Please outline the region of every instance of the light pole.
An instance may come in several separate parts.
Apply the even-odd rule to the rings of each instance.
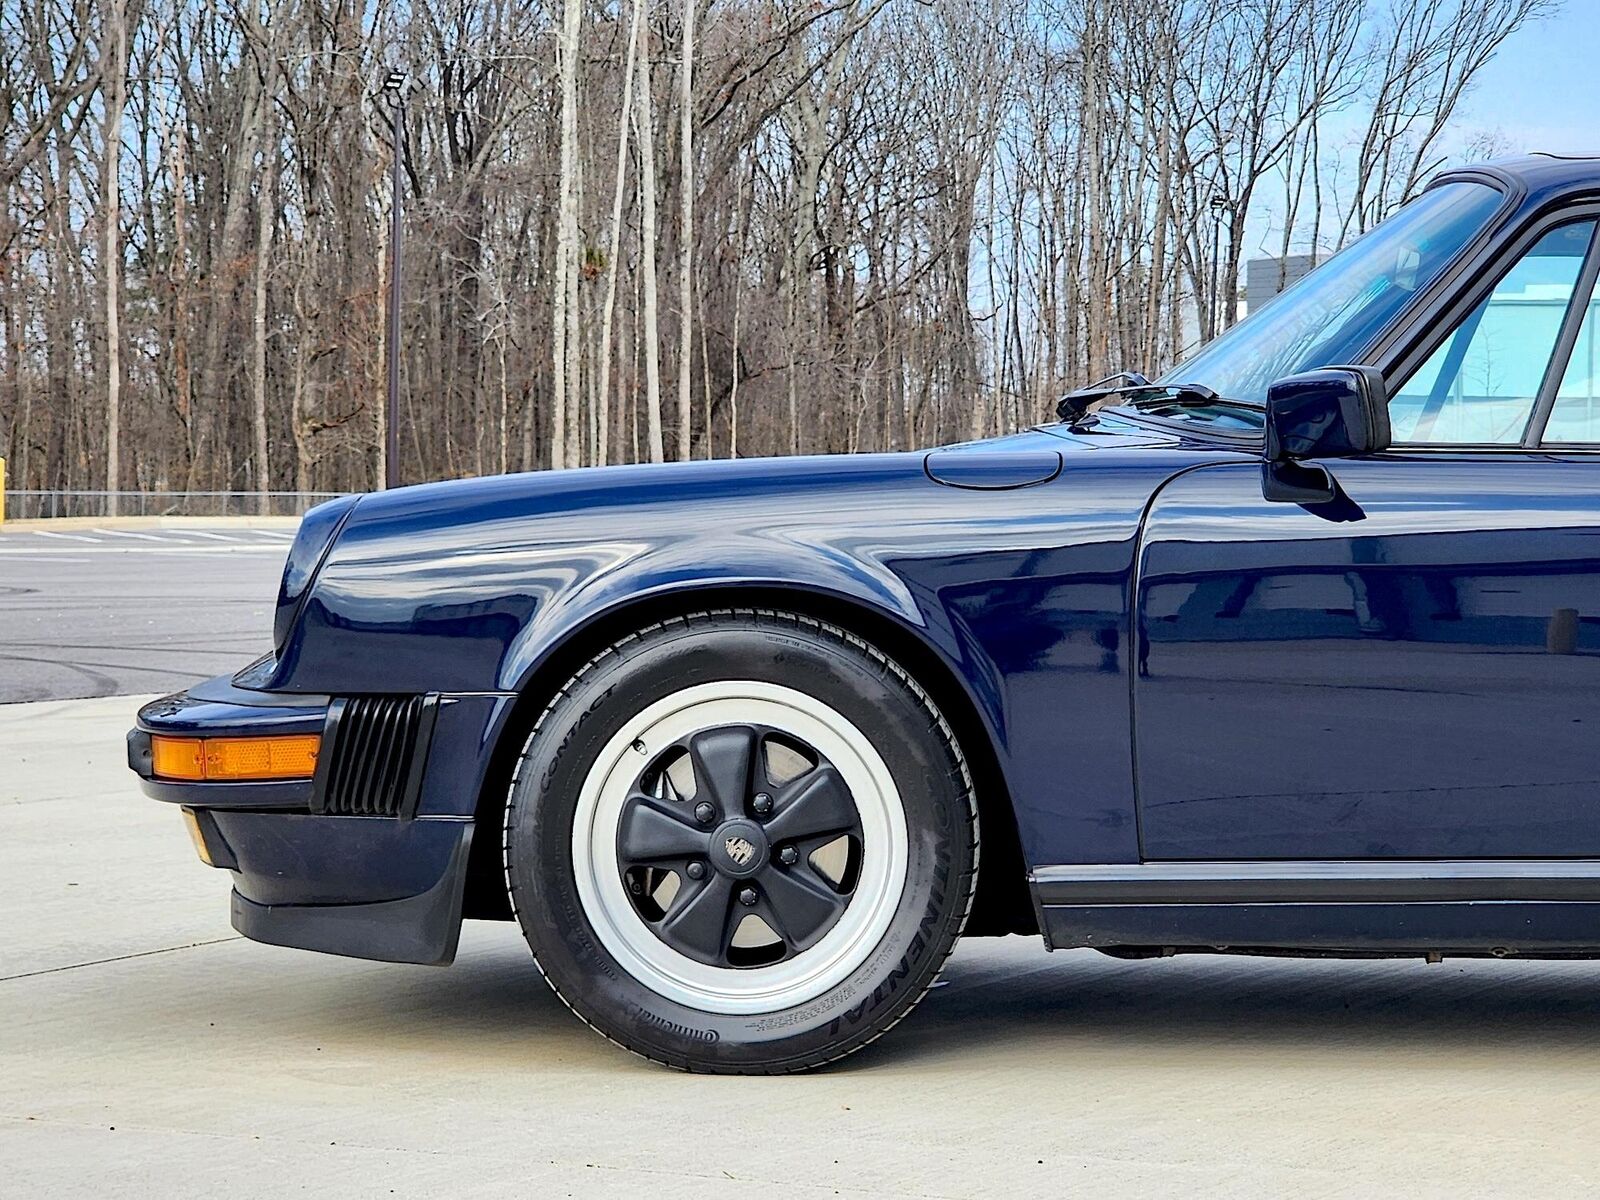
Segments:
[[[405,75],[397,70],[391,70],[385,76],[382,92],[390,107],[392,119],[393,152],[389,279],[387,310],[384,488],[394,488],[399,482],[398,400],[400,361],[401,307],[403,158],[405,131]]]
[[[1220,331],[1223,311],[1223,301],[1220,275],[1220,239],[1222,223],[1231,206],[1228,197],[1221,193],[1215,193],[1210,197],[1209,206],[1214,220],[1211,271],[1212,284],[1211,325],[1211,337],[1216,337]]]

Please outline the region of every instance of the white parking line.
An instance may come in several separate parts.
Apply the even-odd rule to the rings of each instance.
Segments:
[[[244,539],[238,538],[216,533],[192,529],[184,529],[178,532],[187,537],[197,537],[235,543],[243,543]]]
[[[0,547],[0,557],[14,558],[19,557],[72,555],[184,554],[283,554],[283,546],[266,544],[190,545],[174,543],[157,546],[111,544],[99,543],[92,547],[59,548],[49,547]]]
[[[135,531],[106,529],[95,527],[92,532],[110,536],[125,537],[159,542],[168,540],[156,535],[134,532]]]
[[[48,537],[100,544],[100,539],[76,534],[70,534],[52,531],[38,530],[27,531],[39,537]]]
[[[159,547],[138,547],[137,549],[150,554],[250,554],[285,555],[285,548],[277,545],[243,543],[234,545],[189,545],[175,544]]]

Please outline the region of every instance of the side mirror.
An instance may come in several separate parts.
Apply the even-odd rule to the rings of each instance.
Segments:
[[[1336,499],[1339,489],[1326,468],[1302,464],[1302,460],[1356,457],[1386,450],[1391,442],[1387,395],[1380,371],[1364,365],[1317,369],[1280,379],[1268,387],[1263,460],[1263,495],[1270,501],[1323,505]]]

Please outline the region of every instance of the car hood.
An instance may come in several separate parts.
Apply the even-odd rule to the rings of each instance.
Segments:
[[[379,524],[486,519],[503,505],[532,514],[552,505],[567,513],[581,507],[614,508],[645,500],[651,504],[696,505],[730,490],[779,493],[922,472],[931,458],[951,455],[1022,458],[1061,453],[1064,457],[1087,451],[1227,452],[1212,442],[1187,438],[1181,430],[1145,426],[1104,414],[1094,425],[1075,430],[1064,424],[1044,425],[1010,434],[910,452],[704,460],[540,471],[421,484],[365,495],[350,523],[352,533]]]
[[[948,577],[1037,572],[1048,559],[1069,572],[1077,562],[1126,561],[1149,498],[1163,481],[1191,465],[1240,453],[1129,424],[1105,420],[1082,432],[1052,426],[931,451],[639,465],[541,472],[407,487],[362,497],[344,520],[282,637],[264,686],[273,691],[382,692],[513,688],[529,667],[573,628],[640,601],[677,592],[791,589],[866,604],[911,626],[927,619],[923,591],[945,587]]]

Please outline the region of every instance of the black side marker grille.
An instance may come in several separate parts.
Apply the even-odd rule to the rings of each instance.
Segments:
[[[324,760],[319,766],[318,792],[323,813],[365,816],[409,816],[415,805],[426,748],[426,734],[431,731],[433,707],[425,696],[361,696],[333,700],[324,737]]]

